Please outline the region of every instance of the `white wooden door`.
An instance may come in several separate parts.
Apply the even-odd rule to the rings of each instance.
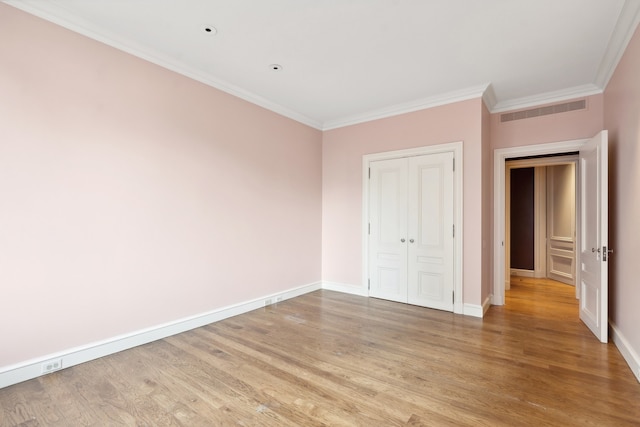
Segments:
[[[608,342],[608,251],[608,140],[607,131],[603,131],[587,142],[580,151],[579,168],[580,190],[580,270],[579,274],[580,292],[580,318],[598,338],[602,342]]]
[[[453,153],[449,152],[405,158],[370,162],[369,203],[369,296],[449,311],[453,311],[454,263],[454,239],[453,235],[454,211],[454,190]]]
[[[409,158],[409,209],[408,232],[408,303],[449,311],[453,311],[454,234],[453,225],[454,209],[453,190],[454,186],[453,165],[453,152]]]
[[[369,201],[370,205],[369,240],[369,292],[370,296],[401,302],[407,302],[407,248],[406,244],[407,234],[407,188],[408,178],[407,159],[383,160],[370,163]]]

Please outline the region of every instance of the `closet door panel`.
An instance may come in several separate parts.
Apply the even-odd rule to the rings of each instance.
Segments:
[[[369,236],[370,296],[401,302],[407,302],[407,175],[407,159],[394,159],[372,162],[370,166],[370,192],[369,196],[370,210]]]
[[[453,153],[443,153],[411,158],[409,162],[408,180],[409,184],[408,191],[408,303],[445,310],[453,311],[453,269],[454,249],[453,222],[454,214],[453,191],[454,187],[453,162]]]

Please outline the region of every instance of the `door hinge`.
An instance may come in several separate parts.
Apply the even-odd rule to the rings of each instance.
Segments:
[[[370,223],[368,223],[368,233],[370,236]]]
[[[455,237],[455,223],[452,227],[452,237],[456,238]]]
[[[455,304],[455,291],[452,291],[452,303]]]
[[[368,177],[370,180],[371,176],[371,168],[369,168],[368,171]]]
[[[453,158],[453,169],[451,170],[455,171],[455,158]]]
[[[368,279],[368,290],[370,290],[370,279]]]

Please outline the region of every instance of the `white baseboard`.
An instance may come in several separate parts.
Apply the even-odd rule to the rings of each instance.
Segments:
[[[483,312],[483,317],[489,309],[491,305],[493,298],[493,294],[490,294],[484,301],[482,306]]]
[[[66,368],[164,338],[244,313],[269,305],[267,299],[275,303],[321,289],[321,283],[317,282],[230,306],[225,307],[142,330],[114,337],[103,341],[90,344],[47,355],[43,357],[0,368],[0,388],[5,387],[43,375],[41,366],[50,361],[59,362],[59,366],[55,370]]]
[[[355,285],[335,282],[323,281],[322,284],[322,289],[340,292],[361,296],[368,297],[369,295],[368,289],[362,286]]]
[[[471,304],[465,303],[463,307],[463,315],[468,316],[482,318],[483,316],[483,310],[482,306],[474,304]]]
[[[471,304],[465,303],[463,307],[463,315],[481,318],[485,315],[491,304],[494,295],[490,295],[484,300],[482,305]]]
[[[632,347],[613,322],[610,319],[609,324],[611,331],[612,340],[616,346],[631,369],[631,371],[640,383],[640,357],[636,351]]]
[[[369,296],[368,290],[362,286],[335,282],[322,281],[322,289],[346,293],[365,297]],[[482,305],[467,304],[463,304],[463,308],[461,314],[469,316],[482,318],[492,304],[493,295],[489,295],[484,301]]]

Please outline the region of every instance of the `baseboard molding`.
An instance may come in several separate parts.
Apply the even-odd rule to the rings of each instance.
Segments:
[[[335,282],[323,281],[322,284],[322,289],[340,292],[355,295],[367,297],[369,296],[368,289],[362,286]]]
[[[346,293],[360,296],[369,297],[368,289],[360,286],[335,282],[322,281],[322,289]],[[486,313],[492,304],[493,300],[493,295],[489,295],[484,301],[482,305],[467,304],[463,304],[462,312],[458,313],[467,316],[482,318]]]
[[[490,307],[493,299],[493,295],[489,295],[483,302],[482,305],[471,304],[465,303],[463,307],[463,315],[468,316],[482,318]]]
[[[492,304],[493,298],[493,294],[491,294],[487,296],[487,297],[484,301],[482,306],[483,312],[483,317],[487,312]]]
[[[510,271],[511,276],[526,277],[533,278],[535,274],[533,270],[529,270],[519,269],[512,268]]]
[[[613,322],[610,319],[609,324],[612,333],[611,334],[612,340],[616,346],[631,369],[633,374],[640,383],[640,357],[636,351],[632,347]]]
[[[279,302],[321,289],[323,284],[317,282],[226,307],[167,323],[150,328],[111,338],[106,340],[48,355],[43,357],[4,367],[0,367],[0,388],[5,387],[43,375],[41,366],[50,361],[55,361],[59,363],[57,370],[66,368],[115,353],[206,325],[269,305],[269,300],[273,303]]]

